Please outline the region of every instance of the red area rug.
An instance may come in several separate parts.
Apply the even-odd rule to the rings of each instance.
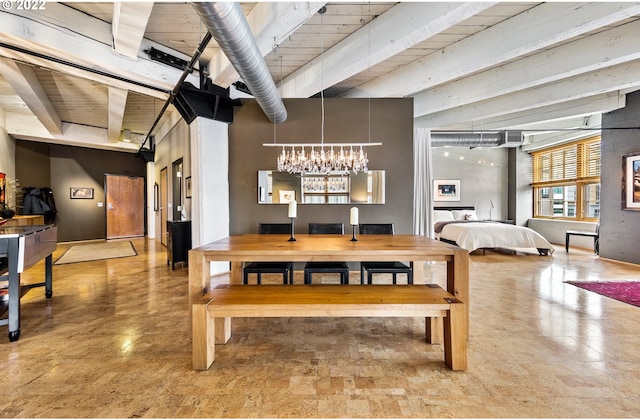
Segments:
[[[640,282],[636,281],[610,282],[589,282],[567,281],[567,283],[620,301],[629,304],[640,307]]]

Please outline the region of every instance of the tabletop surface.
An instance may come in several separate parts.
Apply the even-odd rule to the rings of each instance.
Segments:
[[[24,236],[48,229],[53,227],[53,225],[39,225],[35,226],[18,226],[0,227],[0,238],[12,238],[22,236]]]
[[[461,250],[459,247],[426,237],[414,235],[358,235],[358,241],[351,241],[351,235],[315,235],[304,234],[296,235],[296,241],[289,241],[289,235],[255,234],[229,236],[194,249],[191,252],[201,252],[206,255],[224,254],[225,256],[248,257],[255,255],[266,256],[296,258],[303,260],[311,256],[325,256],[329,255],[357,260],[375,260],[383,255],[390,257],[419,258],[431,255],[452,255]]]

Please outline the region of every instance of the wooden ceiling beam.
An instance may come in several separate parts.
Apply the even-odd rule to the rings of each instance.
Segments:
[[[493,130],[520,129],[525,130],[532,126],[537,126],[542,120],[549,123],[543,127],[548,130],[553,127],[556,121],[577,116],[585,117],[594,114],[616,110],[624,107],[626,103],[624,94],[616,91],[582,98],[522,111],[510,113],[480,120],[459,122],[448,127],[449,130],[489,131]],[[422,126],[418,122],[417,127]]]
[[[617,95],[620,90],[629,88],[640,89],[640,61],[630,62],[599,71],[591,72],[534,88],[520,91],[448,110],[433,113],[415,118],[414,122],[417,126],[435,129],[448,129],[463,120],[473,125],[479,125],[488,118],[502,117],[523,111],[537,113],[539,109],[549,105],[562,105],[566,102],[586,98],[602,93],[609,93]],[[538,121],[546,119],[541,117]]]
[[[320,91],[358,74],[379,63],[485,10],[496,3],[482,3],[478,2],[464,3],[417,3],[409,2],[398,4],[323,53],[283,80],[282,87],[282,97],[291,97],[303,98],[312,96]]]
[[[121,56],[132,59],[137,59],[138,55],[147,24],[153,8],[153,2],[115,2],[114,7],[112,23],[113,48],[116,53]]]
[[[31,66],[21,64],[6,58],[0,58],[0,72],[14,90],[40,122],[51,134],[62,134],[62,123],[60,117],[48,97]]]
[[[252,31],[255,35],[256,41],[263,57],[272,52],[274,45],[278,45],[283,39],[293,32],[313,16],[326,2],[258,2],[247,16],[247,21]],[[238,80],[239,76],[223,52],[219,49],[216,55],[209,61],[209,71],[211,79],[218,85],[226,87]]]
[[[116,142],[120,141],[121,133],[128,95],[128,91],[111,87],[108,87],[108,136],[109,142]]]
[[[111,36],[111,25],[59,3],[47,4],[47,14],[36,14],[26,11],[19,13],[0,13],[3,42],[16,48],[0,48],[0,55],[17,60],[79,77],[93,80],[108,85],[133,91],[165,100],[182,74],[181,70],[139,56],[137,61],[122,57],[113,52]],[[61,21],[73,21],[75,30],[62,30],[59,26]],[[187,80],[198,86],[199,80],[198,75],[188,75]],[[144,39],[142,43],[143,49],[156,44]],[[110,77],[117,74],[118,78]]]
[[[549,49],[480,73],[439,86],[414,96],[414,116],[418,117],[441,111],[539,86],[566,78],[640,59],[640,54],[636,34],[640,33],[640,21],[635,21],[630,23],[595,34],[555,48]],[[601,93],[593,90],[592,94]]]
[[[466,38],[445,48],[439,54],[432,54],[388,74],[366,83],[347,93],[345,97],[403,97],[415,94],[506,62],[601,28],[640,14],[640,3],[610,3],[606,2],[586,3],[562,3],[552,2],[539,5],[491,27]]]

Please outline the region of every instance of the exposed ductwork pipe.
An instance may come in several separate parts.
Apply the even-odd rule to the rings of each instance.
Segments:
[[[220,2],[204,3],[194,2],[192,5],[209,31],[243,80],[268,118],[275,123],[280,123],[285,121],[287,117],[287,112],[266,64],[247,22],[239,3]]]
[[[471,148],[480,147],[517,147],[523,145],[523,136],[521,131],[502,131],[498,132],[431,132],[431,147],[467,147]]]

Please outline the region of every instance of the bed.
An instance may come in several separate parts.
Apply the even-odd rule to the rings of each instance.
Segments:
[[[470,252],[480,249],[535,249],[541,255],[551,255],[555,249],[545,238],[535,231],[527,227],[516,225],[502,221],[478,220],[474,207],[434,207],[434,231],[437,239],[454,244]]]

